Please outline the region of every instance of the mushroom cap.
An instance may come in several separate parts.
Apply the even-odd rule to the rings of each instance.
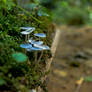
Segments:
[[[31,39],[30,38],[29,43],[34,44],[42,45],[43,43],[43,41],[36,41]]]
[[[45,36],[46,38],[46,34],[42,33],[38,33],[34,34],[35,36],[44,38]]]
[[[43,50],[50,50],[49,46],[43,45],[34,44],[34,47],[37,47],[42,49]]]
[[[27,29],[34,30],[35,30],[35,27],[20,27],[20,29],[25,30],[29,30]]]
[[[50,50],[50,48],[48,46],[35,44],[30,48],[26,48],[27,51],[41,51],[46,50]]]
[[[32,48],[32,44],[21,44],[20,47],[23,48]]]
[[[28,51],[39,51],[44,50],[42,48],[34,47],[30,48],[25,49]]]
[[[29,33],[25,31],[22,31],[21,34],[26,35],[30,34]]]
[[[25,30],[27,31],[22,31],[21,34],[26,35],[27,35],[33,32],[35,30],[29,29]]]

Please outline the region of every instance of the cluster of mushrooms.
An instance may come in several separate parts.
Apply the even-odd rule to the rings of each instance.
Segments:
[[[42,52],[38,60],[38,62],[39,62],[42,56],[43,51],[46,50],[50,50],[49,46],[43,45],[43,41],[40,41],[40,38],[45,38],[46,36],[46,34],[42,33],[37,33],[33,34],[34,36],[38,38],[38,40],[35,40],[31,37],[30,39],[30,35],[34,30],[35,32],[35,28],[33,27],[22,27],[19,29],[24,30],[20,33],[23,35],[25,35],[25,39],[26,43],[25,44],[21,44],[20,47],[26,49],[26,51],[32,52],[30,51],[35,51],[35,56],[36,54],[35,59],[36,62],[37,60],[37,51],[42,51]]]

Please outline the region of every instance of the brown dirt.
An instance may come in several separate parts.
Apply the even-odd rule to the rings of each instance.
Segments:
[[[59,42],[54,59],[53,60],[51,67],[51,73],[49,74],[48,81],[48,88],[49,92],[92,92],[92,83],[86,82],[84,81],[81,86],[79,90],[77,90],[77,87],[76,82],[80,77],[91,76],[92,74],[92,67],[89,67],[91,66],[85,64],[88,60],[92,61],[92,28],[90,27],[74,27],[62,26],[64,27],[60,27],[60,28],[62,32]],[[63,72],[62,71],[66,74],[64,75],[65,74],[60,74],[55,71]],[[78,66],[75,65],[78,63]]]

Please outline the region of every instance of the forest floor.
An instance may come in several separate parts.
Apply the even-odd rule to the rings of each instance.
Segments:
[[[59,41],[58,47],[57,48],[56,53],[51,66],[51,71],[48,78],[48,88],[49,92],[92,92],[92,82],[89,82],[83,81],[84,78],[88,76],[92,76],[92,28],[90,27],[74,27],[62,26],[61,28],[60,26],[60,31],[62,31]]]

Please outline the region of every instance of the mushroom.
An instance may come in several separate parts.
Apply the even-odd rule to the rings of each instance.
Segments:
[[[36,47],[33,47],[25,49],[28,51],[35,51],[35,63],[37,60],[37,51],[41,51],[43,49]]]
[[[27,51],[35,51],[35,63],[37,60],[37,51],[42,51],[42,52],[38,60],[38,64],[41,59],[43,54],[43,50],[49,50],[51,49],[47,46],[43,45],[33,44],[34,45],[30,48],[27,48]]]
[[[32,48],[32,44],[21,44],[20,47],[23,48],[27,49],[28,48]]]
[[[29,40],[29,34],[33,32],[35,29],[34,27],[19,27],[23,30],[27,30],[26,31],[22,31],[21,33],[22,35],[26,35],[25,40],[25,41]]]
[[[30,29],[31,30],[35,30],[35,27],[20,27],[20,29],[25,30]]]
[[[40,56],[38,60],[38,63],[40,61],[43,55],[43,51],[45,50],[49,50],[51,49],[47,46],[43,45],[34,44],[34,46],[42,49],[41,51],[42,51]]]
[[[40,48],[44,50],[48,50],[51,49],[47,46],[43,45],[34,44],[34,46]]]
[[[36,44],[41,45],[43,44],[43,41],[38,41],[30,39],[27,41],[32,44]]]
[[[37,33],[33,35],[35,36],[45,38],[46,36],[46,34],[42,33]]]

